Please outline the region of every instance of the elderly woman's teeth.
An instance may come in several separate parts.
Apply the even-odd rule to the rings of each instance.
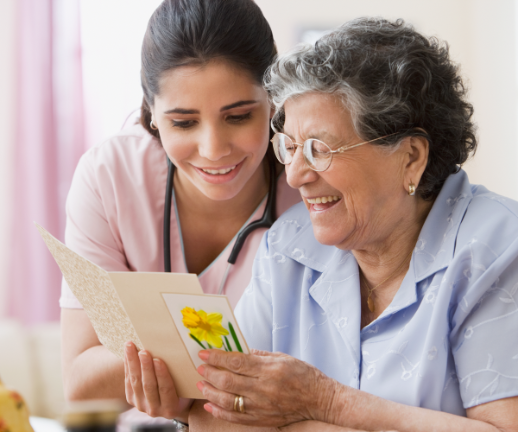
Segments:
[[[317,204],[334,202],[339,200],[339,197],[337,196],[328,196],[326,197],[320,197],[311,199],[307,199],[307,202],[311,204]]]
[[[215,175],[220,175],[229,173],[231,171],[237,167],[235,166],[234,166],[230,168],[217,170],[203,169],[201,170],[203,171],[210,174]]]

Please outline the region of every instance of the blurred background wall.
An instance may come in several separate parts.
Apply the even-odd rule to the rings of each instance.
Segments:
[[[516,25],[518,17],[517,0],[438,0],[431,2],[420,0],[256,0],[271,24],[280,52],[284,52],[302,40],[309,40],[349,19],[365,15],[404,19],[426,35],[434,35],[450,43],[452,57],[459,63],[470,90],[470,99],[475,107],[475,117],[479,127],[479,148],[477,156],[465,166],[473,183],[481,183],[498,192],[518,200],[518,140],[517,67],[518,53]],[[81,152],[136,120],[142,95],[139,80],[140,44],[148,19],[160,0],[44,0],[53,4],[54,42],[60,55],[54,63],[54,83],[59,83],[53,93],[55,135],[60,144],[52,148],[60,164],[71,160],[59,169],[65,173],[54,185],[59,191],[48,223],[60,239],[63,234],[64,197],[78,156],[64,153]],[[28,260],[17,266],[22,258],[36,259],[47,252],[35,243],[18,241],[28,232],[32,233],[32,242],[40,242],[29,221],[40,220],[34,208],[12,206],[14,201],[27,193],[16,188],[27,176],[16,163],[19,132],[35,125],[35,119],[16,109],[20,104],[17,84],[23,75],[17,68],[18,23],[20,4],[33,2],[41,4],[39,0],[0,0],[0,134],[0,197],[2,204],[0,215],[0,317],[10,316],[29,323],[35,323],[58,319],[57,299],[59,290],[54,279],[53,289],[43,286],[28,286],[47,276]],[[47,302],[37,307],[52,308],[51,312],[23,316],[9,305],[15,291],[29,302],[42,290]],[[71,121],[63,117],[63,103],[70,91],[63,91],[63,82],[68,81],[68,89],[76,89],[76,100],[82,100],[82,121],[71,128]],[[80,37],[80,47],[67,57],[62,35],[75,29]],[[34,160],[42,149],[32,152],[25,158],[26,166],[37,167],[42,161]],[[12,279],[14,271],[35,273],[31,278]],[[71,27],[69,17],[77,12],[80,19]],[[39,207],[52,204],[44,201],[37,202]],[[81,75],[73,68],[79,64]],[[50,259],[45,267],[54,265]],[[60,220],[54,226],[52,218]],[[71,10],[74,3],[79,11]],[[40,73],[35,69],[28,75]],[[37,186],[29,184],[27,190]]]

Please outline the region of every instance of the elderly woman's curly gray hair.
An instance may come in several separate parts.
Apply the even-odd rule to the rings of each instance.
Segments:
[[[434,38],[426,38],[401,20],[393,22],[376,18],[362,18],[349,22],[321,38],[313,45],[301,46],[281,57],[270,67],[265,76],[265,86],[277,111],[275,123],[282,124],[284,115],[283,106],[288,99],[310,92],[321,92],[339,96],[351,114],[356,133],[365,141],[393,134],[372,144],[393,148],[406,136],[423,136],[428,139],[430,146],[428,163],[416,192],[424,199],[429,200],[437,196],[446,178],[460,167],[476,149],[475,125],[472,121],[473,107],[465,100],[466,89],[459,74],[458,68],[449,58],[448,45]]]

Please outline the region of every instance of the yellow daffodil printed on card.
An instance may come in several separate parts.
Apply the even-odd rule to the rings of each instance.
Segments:
[[[232,346],[227,337],[230,334],[238,351],[243,352],[238,338],[231,322],[228,322],[228,331],[221,323],[223,316],[221,313],[213,312],[208,314],[201,309],[197,311],[189,306],[182,309],[183,321],[184,326],[190,331],[190,337],[203,348],[224,348],[227,351],[233,351]],[[207,347],[203,343],[205,340],[207,344]]]
[[[202,363],[196,354],[203,349],[220,349],[229,352],[249,352],[243,337],[240,332],[227,299],[225,296],[206,295],[162,294],[171,315],[186,347],[196,367]]]

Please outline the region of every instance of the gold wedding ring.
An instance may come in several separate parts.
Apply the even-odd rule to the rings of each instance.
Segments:
[[[234,401],[234,408],[233,406],[234,411],[242,413],[246,413],[244,405],[244,401],[243,396],[236,395]]]

